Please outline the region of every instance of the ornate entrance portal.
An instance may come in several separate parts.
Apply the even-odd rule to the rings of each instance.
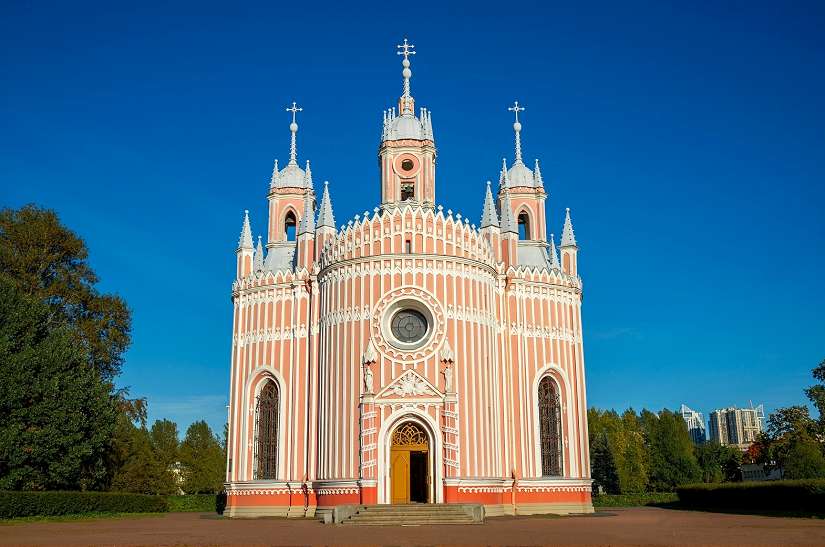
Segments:
[[[429,443],[427,433],[419,426],[411,422],[404,422],[393,433],[390,454],[391,498],[392,504],[415,503],[429,503]]]

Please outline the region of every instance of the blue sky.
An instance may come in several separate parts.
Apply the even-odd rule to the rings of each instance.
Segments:
[[[819,2],[678,4],[665,2],[560,5],[406,4],[404,13],[384,4],[286,4],[19,3],[5,2],[0,15],[0,205],[17,207],[29,201],[58,210],[63,222],[86,238],[103,290],[121,293],[134,313],[133,343],[119,382],[149,400],[150,418],[171,417],[183,428],[200,417],[222,431],[228,389],[234,253],[244,208],[250,209],[255,234],[264,231],[267,187],[273,158],[288,159],[288,103],[300,102],[299,158],[311,160],[316,186],[329,179],[337,222],[342,223],[379,202],[377,152],[382,110],[394,104],[401,89],[400,64],[394,47],[406,34],[417,47],[411,86],[418,105],[431,108],[438,152],[437,202],[478,221],[487,178],[496,180],[502,156],[513,157],[512,117],[506,109],[516,98],[528,109],[522,114],[524,156],[542,160],[549,226],[559,235],[565,206],[572,209],[584,286],[585,347],[589,403],[601,407],[676,408],[682,401],[699,410],[763,402],[769,408],[801,403],[813,367],[825,357],[825,99],[825,4]]]

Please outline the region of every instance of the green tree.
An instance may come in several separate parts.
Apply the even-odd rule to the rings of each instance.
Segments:
[[[735,447],[729,446],[723,446],[714,441],[709,441],[694,447],[695,456],[701,472],[701,480],[706,483],[731,482],[741,480],[741,472],[742,452]]]
[[[825,359],[817,367],[813,369],[812,374],[819,383],[805,390],[806,395],[819,412],[819,431],[825,433]]]
[[[224,451],[219,441],[214,435],[206,422],[200,421],[190,424],[180,448],[180,460],[182,465],[184,481],[184,491],[190,494],[201,493],[218,493],[222,488],[225,476],[225,466]]]
[[[606,436],[607,446],[609,456],[603,452],[599,454],[599,458],[610,458],[613,463],[608,465],[614,467],[618,480],[617,493],[637,493],[644,492],[647,484],[647,453],[645,447],[639,419],[633,409],[628,409],[620,416],[614,411],[600,411],[592,407],[588,412],[588,425],[590,433],[591,453],[594,446],[603,451],[599,437]],[[602,461],[591,458],[591,466],[594,473],[602,473],[596,466],[602,465]]]
[[[144,427],[136,427],[130,423],[131,429],[127,429],[129,437],[125,444],[125,460],[116,473],[112,482],[112,490],[149,494],[170,494],[175,492],[175,487],[168,468],[158,460],[153,449],[149,431]]]
[[[23,293],[47,303],[54,313],[46,319],[46,323],[66,323],[75,329],[87,350],[87,360],[104,380],[111,380],[119,371],[123,361],[123,354],[130,341],[130,314],[124,301],[119,296],[100,294],[95,287],[98,278],[88,263],[88,251],[82,239],[62,225],[54,212],[31,205],[27,205],[18,210],[8,209],[0,210],[0,277],[11,283]]]
[[[821,444],[804,435],[798,435],[791,439],[782,454],[783,479],[800,479],[825,478],[825,458],[822,453]]]
[[[99,487],[104,481],[106,473],[106,455],[117,418],[117,409],[108,385],[102,382],[96,369],[89,367],[85,346],[78,338],[78,333],[60,317],[55,317],[47,305],[20,290],[3,275],[0,279],[0,417],[0,490],[86,489]]]
[[[154,452],[159,461],[165,466],[169,468],[178,462],[179,458],[179,444],[177,423],[165,419],[163,420],[156,420],[151,429],[150,436]]]
[[[769,416],[766,431],[759,439],[764,448],[759,460],[768,468],[778,468],[784,478],[816,478],[825,476],[825,462],[823,458],[823,443],[819,440],[819,424],[811,418],[807,406],[793,406],[778,409]]]
[[[618,465],[619,469],[620,487],[622,493],[641,493],[646,491],[649,478],[649,455],[647,451],[641,422],[635,411],[631,408],[626,410],[621,416],[622,433],[617,442],[621,442],[620,456]]]
[[[693,452],[693,444],[690,438],[685,422],[677,413],[666,410],[662,410],[655,421],[650,421],[649,443],[650,463],[650,484],[654,491],[672,491],[677,485],[698,481],[702,474]]]
[[[590,443],[590,447],[592,476],[595,488],[601,487],[605,493],[612,494],[617,494],[620,492],[619,487],[619,479],[613,454],[610,448],[607,433],[604,431]]]

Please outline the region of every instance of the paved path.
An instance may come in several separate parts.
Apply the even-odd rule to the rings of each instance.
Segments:
[[[148,518],[102,519],[93,521],[28,523],[0,526],[0,545],[277,545],[346,544],[434,545],[449,544],[472,545],[490,544],[533,545],[541,544],[600,545],[825,545],[825,520],[784,518],[706,513],[653,508],[632,508],[605,511],[592,516],[556,518],[532,517],[494,518],[481,525],[410,527],[356,527],[325,525],[311,520],[262,519],[256,520],[230,520],[203,513],[178,513]]]

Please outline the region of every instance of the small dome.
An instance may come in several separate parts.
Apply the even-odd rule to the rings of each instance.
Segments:
[[[518,160],[512,165],[508,171],[509,187],[516,187],[521,186],[530,187],[534,187],[534,178],[533,171],[525,165],[522,161]]]
[[[306,174],[304,170],[294,163],[289,163],[279,174],[278,186],[283,187],[290,187],[303,188],[305,185],[305,178]]]
[[[423,125],[420,120],[411,114],[407,113],[393,119],[388,130],[385,140],[409,139],[424,140],[426,139]]]

